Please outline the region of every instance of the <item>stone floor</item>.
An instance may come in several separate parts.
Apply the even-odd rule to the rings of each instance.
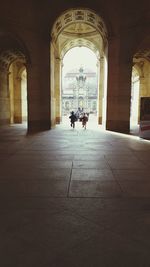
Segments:
[[[150,141],[142,140],[137,137],[109,132],[98,128],[89,127],[84,131],[78,123],[73,131],[69,124],[65,126],[58,126],[53,130],[27,136],[25,126],[0,127],[0,212],[1,216],[0,223],[0,267],[6,267],[150,267],[150,261]]]

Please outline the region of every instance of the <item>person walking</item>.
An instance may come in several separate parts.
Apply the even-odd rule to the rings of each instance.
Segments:
[[[71,124],[70,123],[71,127],[75,128],[75,121],[77,120],[76,116],[72,110],[70,117],[69,115],[69,117]]]
[[[88,120],[88,115],[87,117],[86,113],[84,113],[82,119],[82,126],[85,130],[86,129],[86,125]]]

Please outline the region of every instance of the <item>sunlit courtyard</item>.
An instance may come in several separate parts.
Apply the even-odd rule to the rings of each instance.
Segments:
[[[81,114],[85,113],[89,115],[89,119],[87,125],[88,129],[98,128],[98,117],[104,117],[105,113],[103,104],[104,100],[99,101],[99,93],[100,79],[98,74],[100,70],[99,69],[99,55],[98,51],[94,53],[92,50],[84,46],[82,47],[78,46],[71,49],[65,54],[63,59],[62,78],[61,101],[61,112],[62,116],[61,123],[67,125],[68,123],[68,117],[72,110],[76,114]],[[77,121],[76,124],[76,129],[80,129],[82,126],[81,122]],[[101,122],[99,125],[103,123]]]
[[[74,130],[77,129],[75,130],[82,131],[86,129],[83,129],[82,124],[82,122],[78,120],[78,121],[75,122],[75,129],[72,129],[70,125],[70,121],[69,116],[70,116],[69,114],[67,115],[62,117],[62,120],[61,127],[64,128],[62,127]],[[86,131],[89,130],[98,130],[102,129],[101,130],[105,128],[101,125],[98,125],[97,116],[93,114],[90,114],[88,120],[87,124]]]

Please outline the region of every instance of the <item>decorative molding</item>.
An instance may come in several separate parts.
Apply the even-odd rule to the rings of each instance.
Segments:
[[[95,31],[95,30],[99,32],[105,42],[107,41],[108,35],[106,27],[104,22],[102,18],[100,17],[94,12],[90,10],[86,9],[71,9],[73,10],[69,10],[64,13],[58,18],[54,24],[51,35],[54,42],[56,42],[58,37],[61,32],[65,30],[65,32],[67,28],[70,29],[69,26],[73,24],[76,24],[75,29],[76,33],[77,31],[79,35],[83,33],[83,24],[89,25],[90,32],[91,31]]]
[[[82,38],[76,38],[78,39],[71,40],[65,44],[64,45],[64,46],[61,51],[61,57],[62,59],[67,52],[68,51],[72,48],[77,47],[77,46],[80,47],[84,46],[87,47],[93,51],[97,56],[98,58],[99,56],[99,50],[97,46],[92,42],[89,40]]]
[[[22,52],[17,50],[11,49],[9,50],[7,50],[0,53],[0,69],[2,69],[8,71],[9,69],[10,64],[14,61],[16,60],[20,60],[23,63],[27,62],[26,61],[25,57]]]
[[[148,60],[149,62],[150,60],[150,50],[143,49],[143,50],[138,51],[134,56],[135,59],[144,58]]]

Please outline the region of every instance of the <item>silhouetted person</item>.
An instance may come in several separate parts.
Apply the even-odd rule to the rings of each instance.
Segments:
[[[88,115],[87,117],[86,113],[84,113],[82,119],[82,126],[85,130],[86,129],[86,125],[88,120]]]
[[[70,116],[69,116],[71,124],[71,127],[75,128],[75,122],[77,119],[73,111],[72,111]]]

